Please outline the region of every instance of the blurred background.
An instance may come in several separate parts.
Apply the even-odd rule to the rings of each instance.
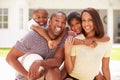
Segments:
[[[110,36],[112,42],[114,47],[120,47],[120,12],[120,0],[73,0],[75,1],[71,0],[36,0],[0,0],[0,48],[7,47],[11,47],[16,41],[17,40],[23,35],[26,30],[26,24],[29,19],[31,19],[32,13],[32,11],[36,8],[41,8],[39,7],[46,8],[48,11],[50,16],[54,11],[59,10],[63,10],[66,14],[70,11],[72,10],[76,10],[81,12],[84,9],[90,7],[92,7],[98,10],[99,13],[104,24],[106,33]]]
[[[77,11],[81,12],[82,10],[86,8],[91,7],[96,8],[99,13],[104,25],[106,34],[108,34],[113,45],[113,47],[111,55],[111,63],[110,63],[112,75],[112,80],[120,80],[120,69],[117,67],[120,67],[120,0],[0,0],[0,66],[3,65],[0,69],[4,71],[6,73],[2,74],[1,71],[0,74],[3,75],[2,80],[14,80],[13,77],[13,76],[10,78],[4,76],[8,76],[12,75],[15,72],[14,71],[7,63],[6,65],[5,58],[6,56],[11,47],[15,44],[16,41],[20,39],[23,35],[25,35],[27,31],[28,31],[26,27],[26,23],[31,19],[33,10],[37,8],[44,8],[48,10],[49,16],[55,11],[60,10],[64,11],[66,14],[70,11]],[[4,70],[6,69],[7,67],[6,72]],[[1,76],[0,75],[0,80],[1,78]]]

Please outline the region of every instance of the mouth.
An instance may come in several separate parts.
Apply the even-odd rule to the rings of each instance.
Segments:
[[[39,23],[40,26],[44,26],[44,23]]]
[[[89,30],[90,28],[90,26],[86,26],[85,29],[85,30]]]
[[[61,28],[57,27],[54,29],[57,31],[61,31]]]

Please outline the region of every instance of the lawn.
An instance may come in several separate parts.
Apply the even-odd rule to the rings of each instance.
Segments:
[[[112,49],[111,58],[113,60],[119,60],[120,62],[120,48],[114,48]]]
[[[9,51],[11,49],[9,48],[0,48],[0,57],[5,57]]]
[[[120,62],[120,48],[114,48],[112,49],[111,58],[113,60],[119,60]],[[11,49],[9,48],[0,48],[0,57],[5,57],[9,51]]]

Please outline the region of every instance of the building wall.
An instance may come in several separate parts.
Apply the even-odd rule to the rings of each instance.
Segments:
[[[0,47],[12,47],[18,39],[20,39],[22,36],[26,34],[25,27],[27,20],[28,22],[29,16],[29,9],[33,9],[35,8],[42,7],[47,9],[51,11],[54,10],[52,11],[59,9],[65,10],[64,9],[69,11],[70,10],[81,10],[88,7],[93,7],[101,11],[98,13],[100,13],[102,20],[106,14],[107,16],[107,20],[108,20],[107,24],[103,24],[106,26],[106,31],[110,37],[112,42],[113,42],[113,32],[114,34],[113,30],[114,26],[118,26],[117,25],[113,25],[113,19],[114,21],[112,14],[113,16],[113,10],[120,10],[120,4],[119,6],[120,1],[118,0],[99,0],[101,1],[97,0],[1,0],[0,4],[0,8],[8,8],[9,11],[8,16],[8,29],[0,29]],[[22,15],[20,13],[20,9],[22,9]],[[119,13],[114,13],[116,14],[116,18],[119,14]],[[19,24],[24,23],[21,25]],[[115,35],[117,34],[116,32]],[[20,17],[22,16],[22,18]]]

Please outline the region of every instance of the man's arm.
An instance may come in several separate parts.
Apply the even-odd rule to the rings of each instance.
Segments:
[[[109,57],[107,58],[103,58],[102,61],[102,68],[103,76],[105,79],[106,80],[112,80],[110,79],[110,75],[109,62],[110,58]]]
[[[27,77],[28,73],[19,61],[18,58],[21,56],[23,56],[23,53],[18,50],[14,47],[13,47],[8,54],[6,58],[7,63],[11,65],[15,70]]]
[[[40,65],[46,68],[59,67],[60,67],[60,66],[62,63],[64,59],[64,48],[60,47],[58,48],[57,49],[53,58],[45,60],[40,61]]]
[[[30,67],[28,75],[29,75],[29,78],[36,76],[40,73],[38,73],[39,70],[40,65],[41,66],[47,69],[50,68],[54,68],[55,67],[59,68],[62,63],[64,59],[64,49],[59,47],[59,49],[58,47],[53,58],[45,60],[40,60],[34,61],[32,65]]]

